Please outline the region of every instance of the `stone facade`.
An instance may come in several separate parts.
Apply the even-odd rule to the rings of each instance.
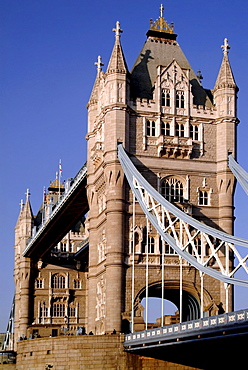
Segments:
[[[20,342],[18,345],[18,354],[17,358],[16,369],[21,370],[41,370],[48,369],[50,364],[50,369],[63,370],[86,370],[90,369],[123,370],[139,370],[144,369],[151,370],[156,369],[183,370],[194,370],[195,368],[139,356],[130,354],[124,352],[122,343],[124,339],[123,335],[102,335],[100,336],[83,336],[71,337],[65,336],[58,338],[43,338]]]
[[[117,144],[121,142],[137,168],[151,185],[188,214],[204,223],[229,233],[233,233],[233,198],[235,183],[233,176],[228,168],[227,157],[230,152],[235,155],[236,129],[238,122],[236,115],[236,99],[237,87],[234,80],[228,58],[228,44],[226,39],[223,47],[224,57],[214,89],[210,91],[202,88],[200,76],[196,76],[177,42],[174,32],[161,16],[159,20],[164,25],[162,29],[155,23],[147,33],[148,37],[131,71],[128,71],[120,41],[120,24],[116,24],[115,44],[106,72],[102,71],[100,60],[97,64],[97,76],[88,105],[88,198],[90,209],[88,218],[90,243],[89,266],[89,291],[97,292],[99,283],[106,294],[106,299],[103,303],[102,317],[96,310],[94,294],[89,299],[89,311],[88,326],[98,334],[111,330],[123,331],[124,320],[130,321],[131,303],[133,227],[135,242],[135,260],[134,305],[138,307],[136,322],[140,323],[140,304],[145,295],[145,252],[147,221],[138,204],[133,209],[133,197],[127,185],[118,159]],[[184,261],[183,266],[183,292],[185,296],[184,319],[196,318],[199,314],[201,284],[199,273]],[[224,305],[224,310],[232,310],[232,290],[228,291],[229,299],[226,307],[226,294],[223,284],[204,275],[204,287],[203,310],[205,315],[217,314],[220,306]],[[161,297],[161,252],[160,239],[153,227],[149,225],[149,296]],[[179,259],[169,248],[165,257],[166,276],[164,296],[178,306],[179,288]],[[99,257],[99,250],[98,246],[103,234],[106,242],[104,254]],[[203,258],[207,258],[209,245],[201,245]],[[195,313],[190,316],[189,300],[193,302]],[[220,259],[224,260],[224,254],[220,251]]]
[[[186,367],[124,354],[122,347],[123,337],[118,334],[130,331],[132,303],[135,307],[134,330],[144,329],[142,300],[145,295],[145,246],[148,239],[149,246],[149,297],[161,297],[161,241],[154,229],[149,225],[137,202],[133,206],[133,197],[126,180],[118,158],[117,144],[121,142],[142,175],[167,199],[198,220],[229,233],[233,233],[233,200],[235,181],[228,167],[227,158],[228,153],[235,155],[237,117],[236,110],[237,87],[234,80],[228,58],[228,44],[225,40],[223,60],[214,89],[210,91],[203,88],[200,76],[195,74],[177,42],[174,32],[161,15],[159,19],[162,29],[154,22],[147,34],[147,39],[132,70],[128,71],[120,40],[121,30],[118,21],[115,30],[115,41],[111,57],[105,72],[103,72],[100,56],[97,63],[97,75],[88,105],[87,194],[89,209],[88,215],[50,251],[47,259],[35,261],[23,257],[22,253],[37,224],[42,222],[42,217],[47,217],[59,192],[64,190],[62,184],[54,183],[37,216],[33,216],[27,191],[26,204],[22,205],[16,228],[15,257],[16,306],[15,323],[15,339],[22,337],[58,337],[17,342],[17,369],[43,369],[45,362],[57,369],[133,369],[152,368],[181,369]],[[201,281],[199,273],[186,262],[182,262],[183,320],[195,318],[200,314]],[[217,314],[220,306],[225,310],[232,310],[232,289],[229,290],[229,307],[225,307],[225,291],[223,283],[204,275],[203,310],[205,315]],[[165,253],[164,297],[172,302],[179,308],[179,258],[167,245]],[[86,265],[82,261],[72,262],[74,254],[79,251],[85,239],[89,237],[89,249]],[[133,255],[135,260],[134,302],[132,302],[132,271]],[[74,336],[80,327],[97,336]],[[207,245],[201,245],[203,256],[208,256]],[[119,336],[108,336],[115,329]],[[220,250],[220,259],[226,259]]]

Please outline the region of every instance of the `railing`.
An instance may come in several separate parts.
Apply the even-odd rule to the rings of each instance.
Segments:
[[[246,322],[248,325],[248,309],[237,311],[236,312],[226,313],[219,315],[207,317],[191,321],[179,323],[157,328],[142,331],[129,334],[126,335],[124,345],[125,347],[134,346],[146,343],[153,342],[158,342],[162,339],[163,340],[172,340],[181,336],[186,335],[197,332],[199,334],[209,329],[221,328],[226,326],[238,324]]]

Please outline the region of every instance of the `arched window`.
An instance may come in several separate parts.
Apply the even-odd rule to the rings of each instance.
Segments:
[[[43,304],[41,304],[40,307],[40,317],[47,317],[48,315],[48,308]]]
[[[160,131],[161,135],[165,135],[165,123],[163,121],[161,122]]]
[[[176,123],[175,130],[175,135],[179,137],[184,137],[184,126],[185,125]]]
[[[169,107],[170,105],[170,91],[165,89],[162,89],[161,94],[161,104],[162,106],[166,106]]]
[[[166,93],[164,89],[162,89],[161,94],[161,105],[164,106],[166,105]]]
[[[62,275],[60,274],[56,274],[52,276],[52,288],[57,289],[65,289],[65,277]]]
[[[168,136],[170,136],[170,123],[161,122],[161,135]]]
[[[180,97],[178,93],[176,93],[176,108],[179,108],[180,106]]]
[[[181,108],[184,108],[185,104],[184,105],[185,101],[184,98],[184,94],[182,91],[181,96]]]
[[[184,92],[182,91],[177,91],[176,94],[176,108],[183,108],[185,107],[185,103]]]
[[[161,124],[161,135],[164,135],[165,137],[166,133],[165,122],[162,121]]]
[[[165,199],[171,202],[183,202],[183,186],[182,182],[177,179],[173,178],[168,178],[164,180],[163,180],[161,184],[161,192]]]

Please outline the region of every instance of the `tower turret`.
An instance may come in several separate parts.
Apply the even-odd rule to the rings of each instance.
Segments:
[[[31,237],[34,220],[33,214],[30,203],[30,194],[29,189],[27,189],[26,196],[26,200],[25,204],[21,200],[21,207],[20,212],[16,226],[15,231],[15,260],[14,277],[16,289],[15,298],[15,344],[19,337],[27,336],[27,327],[29,323],[30,313],[30,282],[31,262],[29,258],[23,257],[22,253],[26,246],[28,239]]]
[[[117,144],[120,140],[127,149],[129,144],[129,73],[120,41],[122,31],[118,21],[114,29],[115,35],[115,41],[111,56],[105,74],[101,69],[102,63],[99,57],[97,64],[97,76],[88,106],[88,162],[87,166],[88,180],[88,198],[90,209],[88,217],[89,225],[89,242],[91,246],[89,253],[89,290],[96,293],[97,300],[94,295],[89,296],[89,329],[99,334],[116,330],[121,331],[121,313],[124,309],[122,285],[123,281],[124,259],[124,224],[125,220],[123,182],[123,175],[117,155]],[[108,296],[108,301],[105,301],[105,296]],[[117,234],[114,230],[118,230]]]
[[[214,101],[220,117],[227,117],[227,116],[231,117],[236,115],[236,95],[238,91],[238,88],[234,79],[228,56],[228,54],[230,47],[226,37],[224,40],[224,45],[222,45],[223,53],[223,59],[215,85],[213,92],[214,96]]]

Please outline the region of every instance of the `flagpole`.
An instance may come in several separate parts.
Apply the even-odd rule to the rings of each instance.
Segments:
[[[60,158],[59,163],[59,199],[58,199],[60,202],[60,182],[62,174],[62,163]]]

